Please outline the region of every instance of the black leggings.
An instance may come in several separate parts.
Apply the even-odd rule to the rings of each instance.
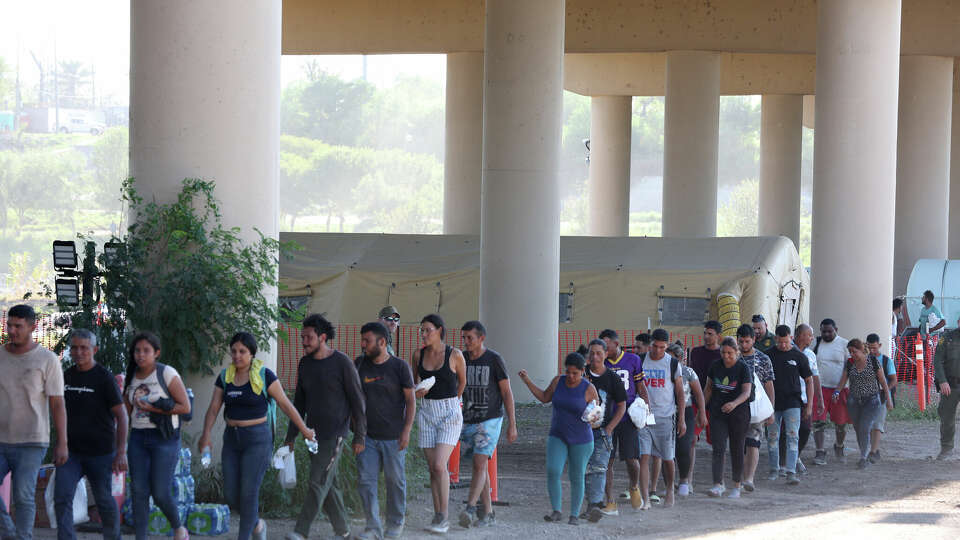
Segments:
[[[750,421],[750,409],[748,403],[743,403],[729,414],[723,413],[718,408],[711,410],[711,439],[713,448],[712,463],[712,472],[714,484],[722,484],[724,457],[728,438],[729,440],[732,466],[732,479],[734,483],[740,483],[742,476],[746,435]]]
[[[811,432],[812,424],[811,420],[809,418],[805,419],[801,415],[801,420],[798,432],[799,439],[798,444],[798,454],[802,452],[809,438]],[[780,466],[784,468],[786,461],[786,430],[784,427],[784,423],[782,420],[781,424],[779,448],[779,456]]]
[[[695,417],[692,406],[686,406],[684,414],[685,418],[686,430],[685,434],[681,437],[676,437],[676,459],[678,466],[680,479],[684,479],[688,477],[692,463],[691,455],[693,450],[693,444],[695,429]]]

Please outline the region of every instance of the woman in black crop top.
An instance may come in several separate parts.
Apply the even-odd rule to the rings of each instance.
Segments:
[[[419,430],[419,445],[423,449],[431,475],[431,488],[435,505],[435,516],[428,530],[435,533],[446,533],[449,527],[448,515],[449,481],[447,462],[459,439],[463,421],[460,398],[466,385],[466,370],[465,361],[461,351],[444,343],[445,329],[443,320],[437,314],[429,314],[421,320],[420,334],[423,347],[413,353],[411,362],[414,367],[414,379],[415,385],[433,376],[435,383],[429,391],[417,390],[416,396],[423,399],[417,410]]]
[[[273,418],[268,417],[270,401],[274,401],[307,439],[314,439],[314,431],[307,427],[297,411],[290,402],[274,372],[266,368],[255,356],[258,348],[255,339],[250,333],[240,332],[231,338],[230,349],[232,365],[222,371],[216,382],[211,402],[205,415],[203,431],[197,447],[202,452],[210,448],[210,432],[223,405],[226,427],[223,436],[222,460],[224,493],[230,506],[240,515],[238,539],[266,539],[266,523],[258,518],[259,489],[273,451]]]

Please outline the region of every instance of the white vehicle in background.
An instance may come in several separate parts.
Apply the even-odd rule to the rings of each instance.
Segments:
[[[105,117],[103,111],[95,110],[60,108],[59,111],[51,106],[28,111],[29,120],[28,131],[39,133],[88,133],[94,135],[101,135],[106,127]]]

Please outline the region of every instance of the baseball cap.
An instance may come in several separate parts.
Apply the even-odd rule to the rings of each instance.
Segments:
[[[395,307],[391,305],[387,305],[379,311],[378,318],[385,318],[390,317],[395,315],[399,317],[399,312]]]

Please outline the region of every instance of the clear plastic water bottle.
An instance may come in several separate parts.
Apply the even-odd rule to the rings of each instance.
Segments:
[[[201,466],[204,468],[209,468],[212,463],[211,446],[205,446],[202,451],[201,462]]]
[[[313,454],[317,454],[319,446],[317,441],[314,439],[309,439],[305,441],[305,443],[307,448],[309,452]]]

